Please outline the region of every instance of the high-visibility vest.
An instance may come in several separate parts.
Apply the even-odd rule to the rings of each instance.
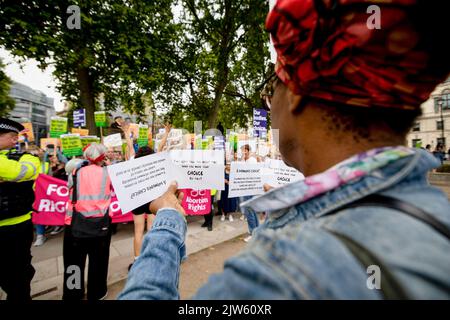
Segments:
[[[34,198],[33,184],[39,173],[39,169],[40,163],[39,158],[27,153],[13,153],[6,150],[0,152],[0,180],[3,180],[0,184],[0,227],[15,225],[31,219],[31,211]]]
[[[77,175],[77,201],[75,207],[79,213],[86,217],[103,217],[108,211],[111,200],[111,182],[106,168],[91,164],[78,170]],[[70,225],[73,212],[72,200],[69,200],[65,220],[65,224]],[[70,189],[70,195],[69,199],[72,199],[73,193],[73,185]]]

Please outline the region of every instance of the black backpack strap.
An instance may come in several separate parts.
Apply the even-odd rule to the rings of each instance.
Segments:
[[[366,197],[356,201],[339,209],[339,211],[349,208],[362,207],[375,206],[388,208],[396,210],[416,219],[428,225],[436,231],[445,237],[450,241],[450,229],[445,225],[434,217],[425,211],[420,208],[415,206],[410,203],[391,197],[379,194],[373,194]]]
[[[405,291],[395,277],[384,264],[381,259],[374,254],[368,249],[346,235],[327,228],[326,230],[336,237],[343,244],[347,247],[347,248],[360,263],[366,267],[373,265],[379,266],[382,271],[380,275],[381,279],[381,286],[380,290],[385,299],[409,299]],[[436,231],[448,239],[450,239],[450,232],[449,228],[425,211],[407,202],[391,197],[379,194],[373,194],[368,196],[337,209],[327,214],[328,215],[335,214],[349,208],[366,207],[371,207],[375,206],[389,208],[401,212],[418,220],[430,226]]]
[[[72,199],[72,203],[74,211],[75,211],[75,205],[77,201],[78,196],[77,191],[77,176],[79,169],[79,167],[72,176],[73,183],[73,187]]]
[[[402,286],[396,279],[379,257],[363,246],[351,238],[341,233],[327,229],[327,230],[339,240],[366,269],[372,265],[378,266],[381,270],[380,275],[380,291],[384,299],[393,300],[407,300],[409,298]]]

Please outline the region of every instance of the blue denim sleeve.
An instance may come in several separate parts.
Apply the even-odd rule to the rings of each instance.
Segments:
[[[186,222],[181,214],[173,209],[160,209],[157,214],[150,232],[145,236],[141,250],[141,254],[134,264],[128,276],[128,279],[125,287],[118,297],[119,300],[164,300],[179,299],[179,294],[178,290],[180,266],[181,260],[186,256],[185,242],[186,228],[187,230]]]

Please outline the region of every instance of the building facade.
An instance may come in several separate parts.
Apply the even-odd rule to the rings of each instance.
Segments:
[[[450,77],[443,84],[438,85],[427,101],[422,104],[422,116],[418,118],[412,129],[407,136],[407,140],[408,146],[413,147],[419,146],[424,147],[429,144],[433,152],[438,143],[443,144],[446,152],[450,146]]]
[[[45,94],[40,91],[35,90],[25,85],[13,81],[10,88],[10,95],[15,101],[15,108],[10,112],[9,117],[11,119],[20,122],[31,122],[33,126],[34,135],[37,141],[41,138],[47,137],[51,117],[55,115],[56,112],[54,106],[54,99],[46,96]]]

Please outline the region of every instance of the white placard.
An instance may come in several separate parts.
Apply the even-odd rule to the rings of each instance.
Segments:
[[[262,194],[264,193],[263,187],[262,176],[262,172],[264,168],[264,163],[256,163],[256,164],[241,162],[231,162],[230,173],[229,192],[228,197],[231,198],[245,196],[250,196]]]
[[[114,134],[107,136],[104,137],[103,143],[107,148],[120,147],[122,146],[122,141],[120,132],[116,134]]]
[[[288,166],[281,160],[268,159],[265,164],[266,169],[262,176],[263,184],[266,183],[275,188],[304,179],[304,175],[294,168]]]
[[[224,150],[171,150],[168,154],[172,165],[171,169],[171,173],[177,182],[180,189],[188,188],[193,189],[209,189],[224,190]]]
[[[171,180],[170,169],[170,163],[168,159],[167,154],[163,152],[124,162],[108,166],[108,172],[113,186],[123,212],[128,212],[155,199],[160,196],[166,191]]]

